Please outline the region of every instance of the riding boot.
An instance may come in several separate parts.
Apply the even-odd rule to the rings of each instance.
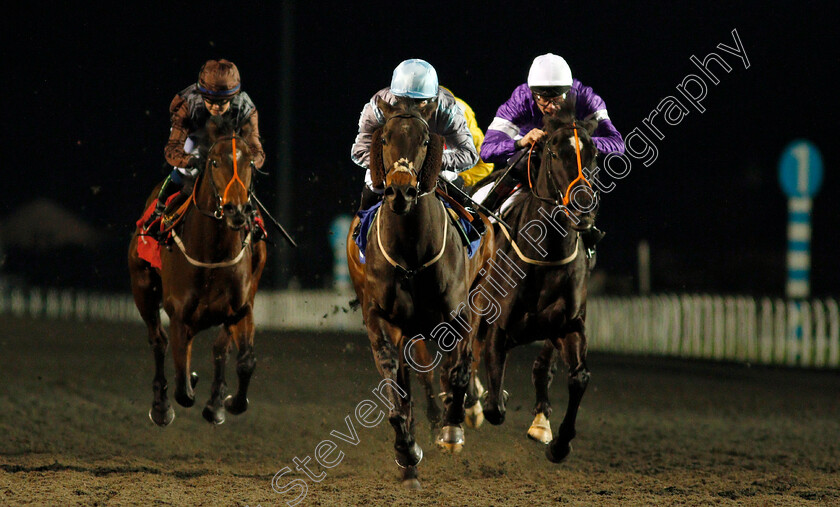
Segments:
[[[156,239],[159,239],[160,231],[160,227],[152,227],[162,216],[166,208],[166,203],[170,196],[179,190],[179,186],[170,175],[164,181],[159,192],[153,212],[143,225],[143,230],[145,231]]]
[[[179,174],[180,178],[180,192],[172,201],[172,208],[177,210],[192,194],[195,181],[195,176],[184,174]],[[171,220],[176,217],[168,217]],[[170,224],[166,223],[163,224],[167,226]],[[166,216],[163,220],[166,222]]]
[[[595,253],[595,248],[598,242],[600,242],[606,234],[593,225],[590,229],[581,233],[581,238],[583,241],[585,249],[586,247],[587,256],[591,258]]]
[[[378,203],[382,198],[383,194],[375,192],[366,185],[365,185],[362,192],[360,202],[359,212],[366,210]],[[360,221],[354,230],[353,235],[354,240],[357,238],[360,231],[361,221]]]

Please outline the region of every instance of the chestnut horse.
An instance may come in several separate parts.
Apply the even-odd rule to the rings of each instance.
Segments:
[[[434,194],[442,160],[443,138],[430,132],[424,116],[428,112],[411,105],[392,105],[380,100],[377,105],[387,118],[383,127],[374,133],[370,158],[371,174],[374,182],[385,186],[384,200],[372,222],[363,266],[359,260],[359,250],[352,238],[358,216],[351,225],[347,241],[347,255],[350,274],[359,299],[377,368],[384,379],[379,389],[390,405],[389,420],[395,431],[395,458],[402,471],[403,484],[410,488],[420,487],[416,467],[424,455],[414,436],[414,417],[410,383],[411,369],[427,373],[442,361],[441,382],[445,392],[443,425],[436,442],[445,450],[456,452],[463,446],[464,399],[470,378],[473,336],[478,327],[478,314],[473,314],[464,319],[460,313],[483,266],[492,256],[493,232],[487,233],[478,251],[470,258],[443,204]],[[420,340],[430,337],[436,339],[441,348],[449,353],[445,360],[439,352],[433,361]],[[489,222],[483,217],[488,230]]]
[[[547,342],[534,364],[532,377],[537,393],[534,421],[528,434],[533,439],[547,443],[546,457],[553,462],[560,462],[570,453],[577,412],[590,376],[586,363],[585,322],[588,278],[594,260],[587,256],[578,234],[593,226],[598,197],[582,172],[595,162],[597,151],[588,131],[570,117],[547,117],[545,121],[546,140],[541,151],[541,164],[538,169],[528,165],[527,184],[531,189],[513,197],[514,201],[503,217],[509,228],[496,223],[496,245],[499,257],[503,254],[513,262],[508,265],[508,276],[517,282],[516,287],[499,296],[501,312],[493,322],[482,321],[478,336],[484,349],[484,360],[489,379],[488,394],[483,407],[486,421],[497,425],[505,421],[505,398],[503,384],[507,355],[513,347],[541,340]],[[553,375],[553,357],[555,349],[559,350],[569,369],[568,383],[569,399],[564,419],[553,439],[548,418],[551,413],[547,390]]]
[[[192,340],[196,333],[214,326],[222,326],[213,346],[214,373],[210,397],[203,411],[203,418],[215,425],[225,421],[225,409],[232,414],[240,414],[248,408],[247,390],[255,364],[253,348],[254,328],[253,308],[255,294],[266,260],[265,242],[252,241],[251,192],[253,173],[251,149],[246,142],[247,133],[236,134],[231,126],[213,116],[207,126],[210,144],[204,170],[198,177],[189,205],[180,221],[173,229],[176,248],[161,248],[161,269],[156,269],[137,255],[138,242],[152,240],[137,229],[129,247],[128,261],[135,303],[146,325],[155,360],[154,397],[149,416],[160,427],[171,423],[175,415],[167,396],[167,382],[164,372],[164,360],[170,339],[161,325],[160,310],[161,305],[169,316],[172,351],[175,368],[175,399],[183,407],[194,405],[194,388],[199,376],[190,370]],[[226,397],[225,363],[233,342],[238,348],[236,371],[239,380],[237,393]],[[157,195],[156,188],[147,201],[147,208]]]

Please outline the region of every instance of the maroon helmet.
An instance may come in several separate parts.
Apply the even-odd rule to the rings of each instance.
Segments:
[[[225,59],[219,60],[208,60],[201,68],[198,79],[198,90],[206,100],[215,101],[220,100],[231,99],[240,92],[241,86],[240,74],[235,64]]]

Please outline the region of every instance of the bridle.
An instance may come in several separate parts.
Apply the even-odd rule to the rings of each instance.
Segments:
[[[431,131],[428,122],[421,116],[409,113],[404,113],[396,114],[388,118],[383,126],[383,130],[384,132],[384,127],[387,123],[396,118],[409,119],[415,119],[421,122],[425,128],[427,134]],[[402,164],[405,168],[411,172],[414,177],[416,182],[414,188],[418,190],[419,194],[420,176],[419,172],[423,169],[418,170],[411,164]],[[390,167],[384,167],[384,175],[387,177],[392,168]],[[417,196],[420,197],[432,192],[426,192]]]
[[[245,190],[248,197],[248,203],[250,204],[253,185],[253,178],[251,184],[251,188],[246,187],[239,175],[238,171],[236,142],[238,138],[239,140],[247,145],[246,141],[235,135],[218,138],[209,149],[207,153],[211,153],[217,144],[229,140],[231,141],[231,153],[233,165],[233,175],[226,185],[223,192],[220,193],[211,174],[212,171],[217,165],[215,160],[208,161],[206,168],[206,176],[210,178],[210,182],[214,195],[216,203],[216,208],[211,212],[206,211],[201,208],[196,200],[196,196],[198,189],[198,182],[196,182],[192,197],[193,205],[204,215],[219,220],[224,219],[224,206],[229,203],[228,193],[233,185],[237,183]],[[252,170],[255,170],[255,162],[251,160],[250,165]]]
[[[539,200],[553,204],[557,206],[563,206],[566,213],[568,216],[568,206],[572,189],[575,184],[581,180],[592,190],[592,185],[584,175],[581,159],[580,146],[580,142],[578,134],[578,129],[583,129],[574,122],[572,124],[561,127],[555,130],[555,132],[566,129],[572,129],[574,134],[576,158],[578,173],[577,177],[570,182],[567,187],[565,192],[563,192],[555,174],[547,167],[548,179],[553,188],[554,199],[538,195],[537,191],[532,182],[531,175],[531,154],[536,143],[532,144],[528,156],[527,173],[530,190],[533,196]],[[546,149],[552,158],[557,158],[560,156],[551,150],[546,142]]]

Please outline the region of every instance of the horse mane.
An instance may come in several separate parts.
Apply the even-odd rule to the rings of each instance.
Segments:
[[[369,152],[369,164],[372,182],[374,188],[381,188],[384,186],[385,176],[385,170],[382,155],[382,148],[381,137],[383,128],[379,127],[373,134]]]
[[[549,135],[556,130],[572,125],[574,123],[583,127],[591,137],[598,125],[598,121],[593,119],[587,120],[575,120],[574,104],[570,101],[566,101],[560,109],[552,115],[544,115],[543,119],[544,129]]]
[[[229,118],[224,115],[219,115],[215,116],[210,116],[205,125],[210,141],[213,142],[223,137],[230,137],[236,134],[236,126],[233,118]]]
[[[441,135],[430,133],[426,156],[420,174],[420,182],[419,180],[420,191],[424,193],[433,190],[435,187],[442,168],[442,157],[444,149],[444,140]]]

